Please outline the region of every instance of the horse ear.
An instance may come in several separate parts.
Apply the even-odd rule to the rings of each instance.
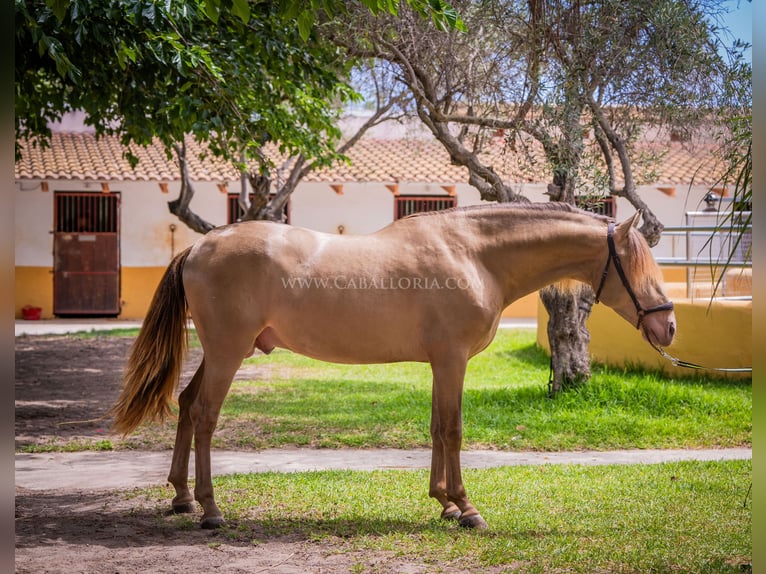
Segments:
[[[642,210],[638,210],[629,218],[618,224],[616,230],[617,234],[626,234],[632,228],[638,227],[642,214]]]

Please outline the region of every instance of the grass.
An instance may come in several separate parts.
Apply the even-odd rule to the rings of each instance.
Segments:
[[[752,480],[751,461],[683,462],[653,465],[557,466],[510,467],[463,472],[471,497],[491,526],[488,532],[465,531],[438,519],[438,504],[427,497],[427,471],[409,471],[274,473],[226,476],[214,480],[219,502],[229,524],[214,535],[230,544],[255,544],[267,539],[284,537],[330,544],[335,552],[351,553],[384,552],[416,562],[435,566],[427,571],[446,571],[458,566],[471,572],[574,573],[641,572],[735,573],[751,570],[751,502],[747,491]],[[171,494],[165,487],[136,491],[149,505],[165,505]],[[159,518],[177,528],[189,527],[199,516]]]
[[[463,397],[464,447],[543,451],[630,448],[690,448],[750,446],[752,434],[752,386],[750,380],[727,380],[703,377],[675,378],[658,373],[594,365],[592,379],[580,388],[562,393],[554,399],[547,398],[548,356],[537,347],[533,329],[500,330],[491,346],[469,363]],[[225,402],[214,439],[214,448],[255,449],[291,446],[372,448],[377,447],[408,448],[429,446],[431,375],[428,364],[406,363],[383,365],[340,365],[324,363],[278,349],[270,355],[244,360],[251,380],[235,381]],[[126,440],[110,436],[114,448],[172,449],[175,433],[175,421],[146,425]],[[79,443],[63,444],[58,439],[49,445],[30,445],[26,450],[73,450],[105,447]],[[119,336],[135,336],[135,329]],[[191,345],[199,345],[193,336]]]
[[[210,549],[226,544],[249,545],[275,539],[310,542],[332,553],[348,554],[355,572],[375,572],[364,559],[368,555],[399,557],[418,571],[444,572],[456,569],[478,573],[728,573],[751,572],[751,460],[604,466],[552,465],[463,470],[463,476],[471,498],[491,526],[488,532],[467,531],[438,519],[439,505],[427,496],[428,472],[391,470],[367,472],[337,471],[235,475],[213,479],[219,504],[229,523],[210,535]],[[465,448],[555,450],[625,448],[718,447],[752,444],[752,397],[750,380],[728,381],[701,377],[673,378],[654,373],[594,366],[591,382],[554,399],[547,398],[548,358],[536,347],[532,330],[501,330],[492,345],[469,364],[464,397]],[[244,362],[253,379],[235,382],[224,405],[214,443],[217,448],[262,448],[291,445],[326,447],[408,447],[428,445],[431,376],[427,365],[411,364],[355,366],[323,364],[282,350]],[[199,515],[164,516],[172,491],[165,487],[131,491],[137,504],[151,507],[160,528],[196,529]],[[174,437],[174,424],[145,425],[130,442],[113,441],[114,449],[146,445],[169,449]]]
[[[548,451],[581,449],[719,447],[750,444],[752,429],[751,381],[729,381],[702,378],[680,379],[663,377],[661,373],[631,372],[596,365],[590,383],[552,399],[547,398],[548,357],[536,346],[532,330],[501,330],[492,345],[469,363],[464,394],[464,442],[467,448],[489,448]],[[291,445],[333,448],[346,447],[418,447],[430,444],[429,434],[431,373],[428,364],[365,365],[359,366],[325,364],[284,351],[276,351],[270,355],[245,361],[259,366],[256,381],[235,382],[223,408],[220,428],[224,438],[219,447],[232,442],[239,448],[262,448]]]

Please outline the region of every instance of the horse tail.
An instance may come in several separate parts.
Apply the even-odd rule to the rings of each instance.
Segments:
[[[113,431],[124,436],[131,432],[146,419],[163,421],[170,414],[174,391],[180,378],[182,364],[188,344],[187,321],[187,304],[182,276],[183,267],[192,248],[187,248],[173,259],[166,270],[156,290],[138,336],[132,347],[125,372],[122,393],[108,414],[114,417]]]

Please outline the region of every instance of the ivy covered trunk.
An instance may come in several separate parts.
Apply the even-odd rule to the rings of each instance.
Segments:
[[[547,331],[551,352],[551,378],[549,382],[549,392],[552,397],[562,390],[578,385],[588,380],[591,374],[589,348],[590,336],[586,323],[594,298],[593,290],[585,284],[570,291],[562,291],[554,286],[546,287],[539,292],[544,306],[549,315]]]

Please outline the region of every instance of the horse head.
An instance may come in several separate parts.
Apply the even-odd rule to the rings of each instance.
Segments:
[[[635,215],[619,224],[609,223],[607,236],[608,258],[601,277],[596,296],[597,301],[601,300],[625,319],[635,325],[650,344],[660,347],[671,345],[676,331],[676,321],[672,303],[665,294],[662,273],[653,257],[647,242],[637,228],[641,213],[637,211]]]

